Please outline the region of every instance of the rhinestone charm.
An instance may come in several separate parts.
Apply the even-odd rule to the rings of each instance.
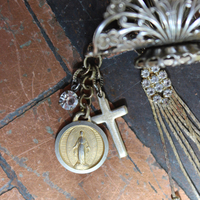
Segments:
[[[172,94],[172,90],[171,89],[167,89],[163,92],[163,96],[166,97],[170,97]]]
[[[68,91],[63,92],[60,97],[59,102],[59,103],[63,109],[68,110],[72,110],[77,106],[78,102],[78,98],[76,94],[77,93],[75,93],[72,91],[68,90]]]
[[[150,85],[150,81],[148,79],[144,79],[142,82],[142,86],[145,88],[149,87]]]
[[[167,78],[167,74],[166,71],[162,71],[164,70],[160,71],[158,76],[159,76],[160,79],[164,79]]]
[[[154,74],[151,78],[151,82],[154,83],[158,83],[159,82],[159,78],[155,75]]]
[[[163,98],[162,101],[163,106],[164,105],[168,105],[169,103],[169,99],[167,98]]]
[[[161,93],[163,90],[163,85],[158,83],[158,84],[155,85],[155,87],[156,91]]]
[[[152,68],[151,66],[151,70],[154,74],[155,73],[159,72],[160,68],[157,66],[153,66]]]
[[[171,82],[170,79],[166,78],[168,79],[163,80],[163,86],[166,88],[171,86]]]
[[[144,79],[145,78],[149,77],[150,73],[147,69],[145,69],[141,71],[141,75]]]
[[[155,89],[150,87],[151,88],[146,89],[148,90],[146,91],[148,96],[151,96],[155,94]]]
[[[157,104],[162,102],[162,97],[159,95],[155,95],[153,98],[153,102]]]

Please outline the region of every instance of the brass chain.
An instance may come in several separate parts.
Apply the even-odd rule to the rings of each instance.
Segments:
[[[90,107],[92,102],[92,98],[94,94],[94,90],[96,90],[97,94],[97,95],[101,96],[102,95],[102,91],[101,88],[103,85],[103,79],[100,73],[100,71],[99,69],[102,63],[102,59],[99,55],[98,60],[98,64],[93,64],[87,60],[91,57],[87,57],[84,59],[84,63],[83,67],[77,70],[76,71],[73,76],[72,84],[71,89],[76,92],[79,90],[80,90],[79,104],[81,112],[82,112],[86,115],[83,116],[84,119],[88,119],[90,116]]]

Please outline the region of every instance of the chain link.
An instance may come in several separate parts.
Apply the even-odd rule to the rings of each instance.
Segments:
[[[92,98],[94,94],[94,90],[96,90],[97,94],[97,95],[101,96],[102,92],[101,88],[103,85],[103,79],[100,73],[99,69],[102,63],[102,59],[99,55],[99,57],[97,57],[98,61],[98,63],[93,63],[88,60],[92,57],[86,57],[84,60],[83,67],[75,71],[73,77],[71,89],[76,93],[79,89],[80,91],[79,104],[81,112],[84,113],[83,119],[89,119],[90,115],[90,107],[92,102]]]

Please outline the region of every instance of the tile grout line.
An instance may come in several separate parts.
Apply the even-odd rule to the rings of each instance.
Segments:
[[[38,19],[31,7],[27,0],[24,0],[25,5],[30,14],[38,27],[39,28],[41,33],[42,33],[42,35],[49,47],[53,53],[55,57],[60,64],[64,71],[66,72],[68,80],[69,79],[71,79],[71,74],[69,70],[63,60],[59,53],[57,52],[55,47],[47,34],[41,25],[41,24]]]
[[[19,192],[24,198],[24,199],[29,200],[34,200],[34,197],[28,192],[27,188],[23,185],[21,181],[19,181],[17,176],[15,172],[2,156],[0,153],[0,165],[3,170],[6,174],[10,181],[2,187],[0,189],[0,195],[9,191],[14,188],[16,188]]]
[[[5,117],[1,120],[0,121],[0,129],[7,125],[15,119],[22,115],[23,114],[27,111],[29,110],[41,101],[45,99],[53,94],[60,89],[64,87],[71,82],[68,79],[68,77],[65,77],[55,85],[47,90],[41,93],[35,98],[30,101],[22,106],[16,109],[14,112],[10,113]]]
[[[49,37],[41,25],[37,17],[33,11],[30,5],[27,0],[24,0],[25,5],[30,14],[38,27],[40,30],[43,36],[49,47],[53,53],[55,57],[60,64],[64,71],[66,72],[67,76],[60,81],[55,85],[47,90],[41,93],[35,98],[30,101],[24,105],[16,109],[14,112],[10,113],[0,121],[0,129],[7,125],[14,120],[22,115],[36,105],[41,101],[55,93],[57,91],[65,86],[71,82],[71,73],[64,62],[60,55],[56,51],[56,49],[51,41]],[[94,106],[92,105],[92,109],[95,113],[96,110]]]
[[[30,101],[24,105],[16,109],[14,112],[10,113],[0,121],[0,129],[2,128],[20,116],[33,107],[38,103],[46,98],[50,96],[60,89],[64,87],[65,85],[69,84],[71,80],[71,76],[72,76],[69,70],[61,57],[54,46],[49,37],[41,25],[37,17],[31,8],[31,7],[27,0],[24,0],[25,5],[30,14],[38,27],[43,36],[43,37],[57,60],[60,64],[63,69],[66,73],[66,77],[64,78],[51,88],[41,93],[35,98]]]

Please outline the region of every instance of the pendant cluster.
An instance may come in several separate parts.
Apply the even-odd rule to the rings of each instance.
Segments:
[[[116,122],[115,119],[128,113],[126,106],[122,106],[114,110],[110,109],[109,103],[105,96],[105,94],[102,90],[103,82],[103,77],[102,77],[99,69],[103,59],[100,57],[96,60],[92,57],[86,57],[83,63],[83,67],[76,70],[73,76],[71,90],[68,90],[62,93],[59,100],[59,104],[66,110],[73,110],[78,104],[81,110],[75,114],[73,121],[62,129],[57,136],[55,146],[55,150],[57,158],[62,165],[68,170],[75,173],[82,174],[89,173],[99,168],[104,162],[106,160],[109,148],[108,141],[105,133],[97,124],[106,123],[108,130],[109,130],[114,142],[120,158],[125,157],[128,155]],[[99,106],[101,110],[102,114],[96,115],[91,117],[90,113],[91,111],[90,107],[92,103],[92,99],[95,95],[98,98]],[[76,93],[80,94],[78,97]]]

